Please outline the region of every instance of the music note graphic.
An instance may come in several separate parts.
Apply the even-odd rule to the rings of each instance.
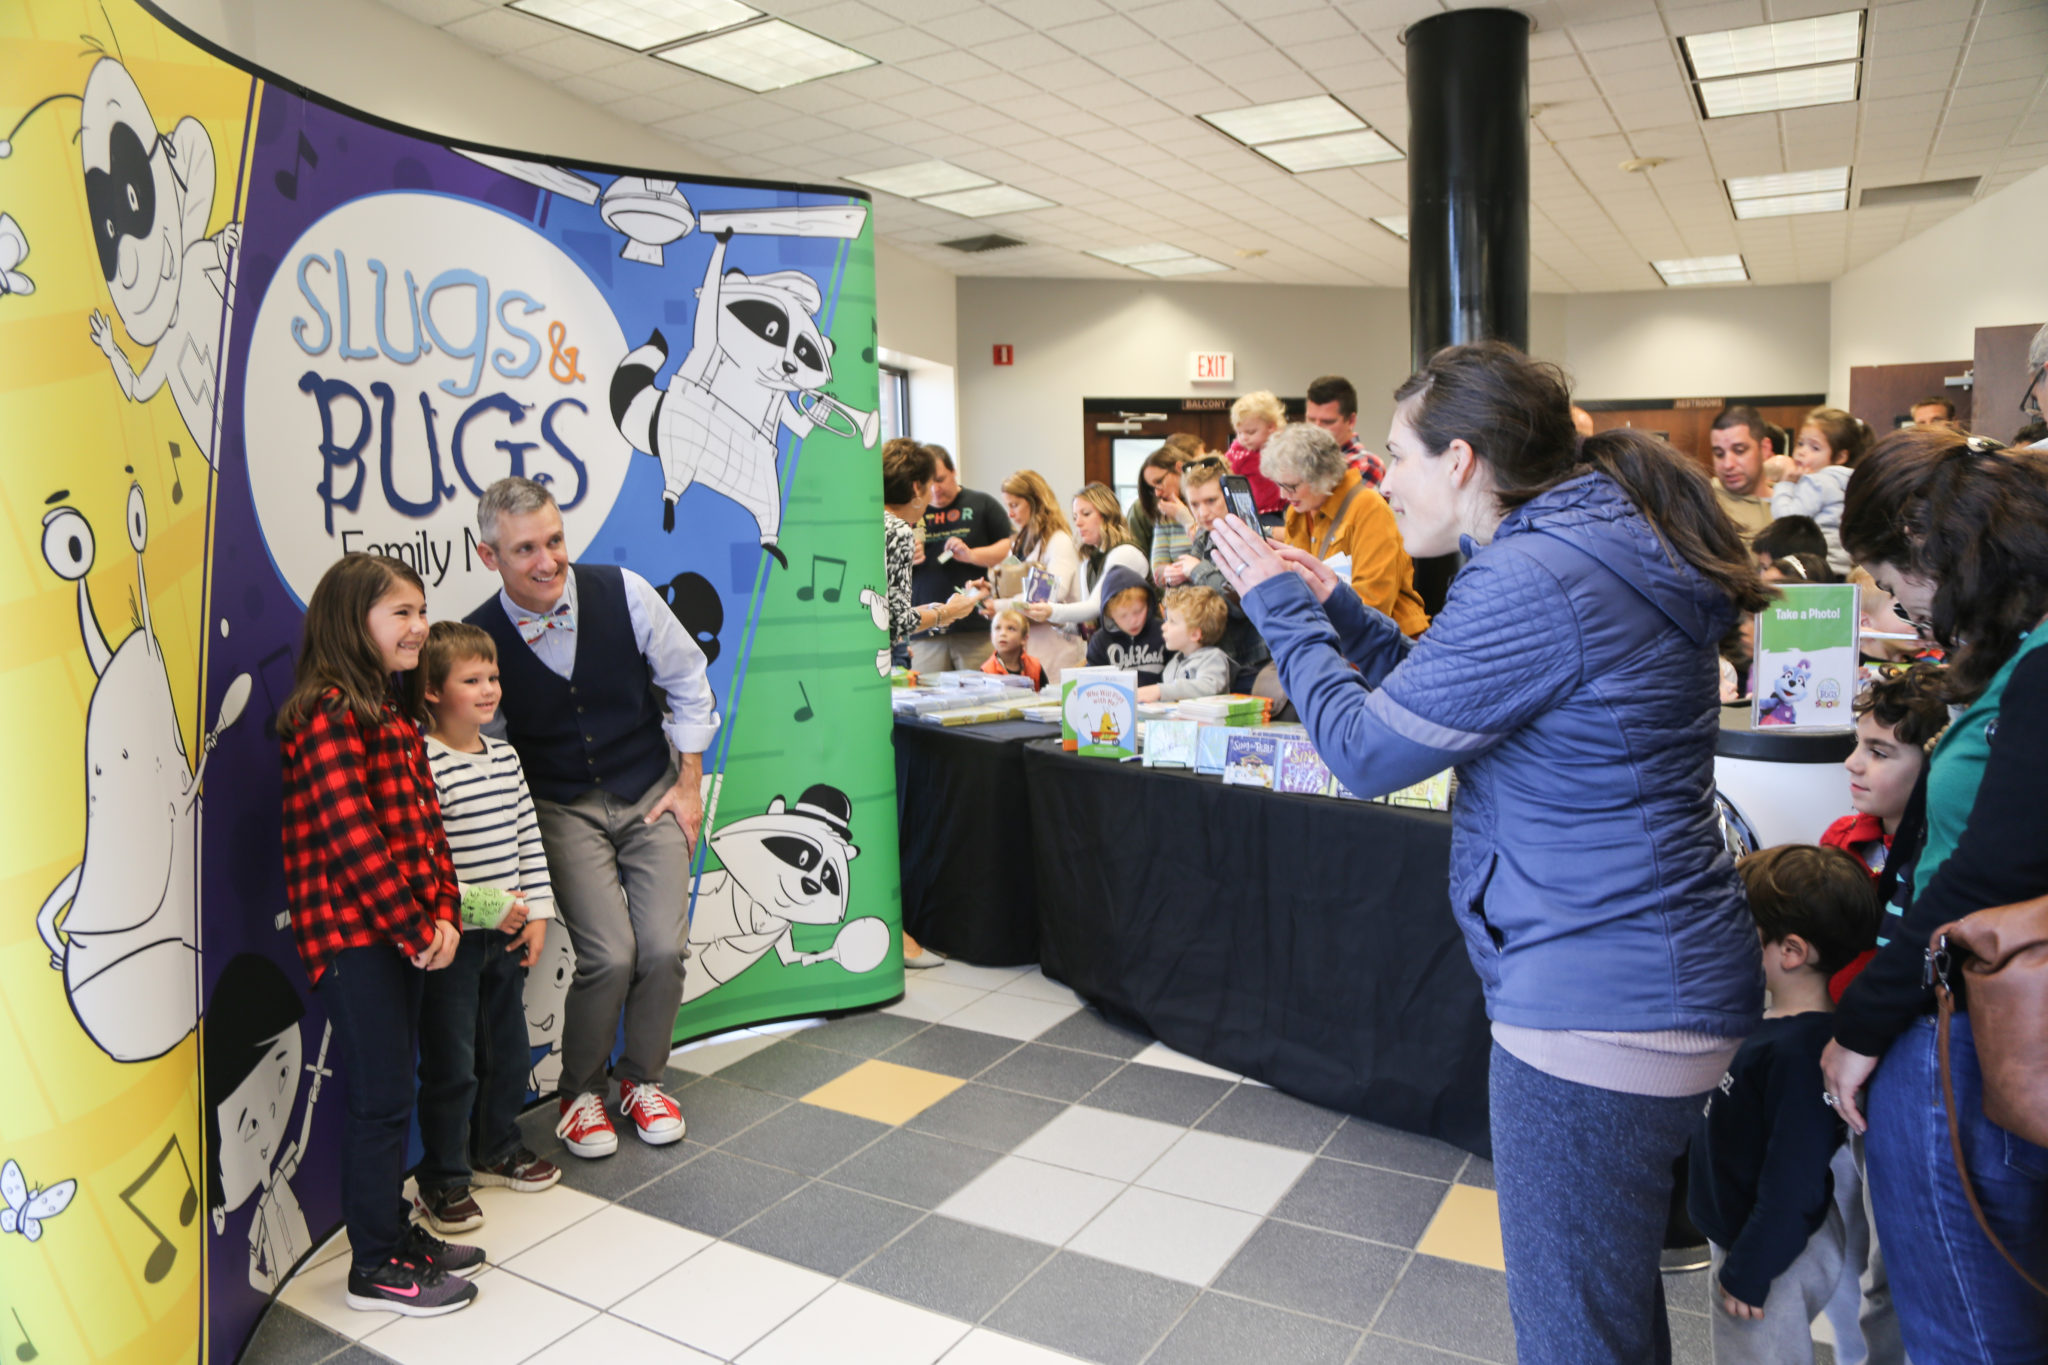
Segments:
[[[173,1268],[179,1250],[152,1219],[136,1203],[133,1196],[146,1186],[175,1150],[184,1177],[185,1191],[179,1196],[178,1221],[181,1227],[191,1227],[199,1205],[196,1187],[178,1138],[174,1133],[138,1178],[121,1192],[120,1197],[130,1210],[158,1238],[158,1245],[151,1250],[144,1268],[145,1281],[152,1284],[161,1282]]]
[[[183,496],[182,479],[176,463],[181,457],[180,445],[174,441],[168,444],[173,462],[174,484],[171,494],[171,498],[174,504],[181,502]]]
[[[812,583],[798,587],[796,594],[799,600],[809,601],[820,594],[817,585],[819,564],[836,566],[837,572],[833,584],[822,590],[823,601],[834,604],[840,599],[847,565],[843,559],[827,556],[813,555]]]
[[[296,200],[299,186],[299,170],[302,165],[317,168],[319,161],[317,152],[302,130],[298,135],[294,165],[291,170],[281,170],[276,173],[274,179],[278,192],[289,200]]]
[[[23,1339],[21,1344],[17,1346],[15,1352],[17,1360],[25,1362],[35,1360],[39,1353],[22,1323],[18,1311],[10,1309]]]
[[[804,723],[813,719],[815,714],[803,682],[799,681],[799,688],[805,702],[794,714],[794,720],[798,723]]]

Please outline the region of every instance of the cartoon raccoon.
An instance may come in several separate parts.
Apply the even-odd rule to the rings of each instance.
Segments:
[[[1807,698],[1811,677],[1811,663],[1803,658],[1796,665],[1787,663],[1773,687],[1771,695],[1763,699],[1759,706],[1758,725],[1797,725],[1796,705]]]
[[[848,867],[860,851],[850,840],[851,803],[841,790],[818,783],[807,788],[792,807],[776,796],[763,814],[734,821],[712,835],[710,841],[724,868],[701,876],[687,938],[692,954],[683,996],[685,1002],[699,998],[737,976],[773,949],[782,965],[807,965],[835,959],[848,971],[864,972],[879,964],[891,940],[886,925],[877,917],[862,917],[844,925],[831,948],[819,953],[798,952],[792,943],[791,924],[830,925],[845,918],[849,891]]]
[[[779,271],[756,276],[722,268],[732,231],[718,232],[695,314],[692,348],[664,391],[653,382],[669,356],[669,344],[659,329],[620,363],[611,382],[611,407],[620,433],[636,448],[658,456],[665,472],[663,530],[674,531],[676,501],[699,480],[751,511],[759,526],[761,546],[787,568],[787,559],[777,547],[781,502],[775,452],[779,425],[802,439],[830,414],[811,415],[827,400],[818,391],[831,380],[833,344],[815,320],[824,298],[814,279],[798,271]]]

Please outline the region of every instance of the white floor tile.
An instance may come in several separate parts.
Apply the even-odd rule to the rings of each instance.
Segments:
[[[943,1358],[943,1365],[1062,1365],[1080,1359],[1060,1352],[985,1329],[978,1328],[971,1332],[950,1352]]]
[[[834,1286],[737,1359],[740,1365],[813,1365],[829,1361],[833,1365],[932,1365],[967,1332],[969,1324],[843,1283]]]
[[[524,1193],[500,1187],[474,1188],[472,1192],[486,1219],[481,1228],[460,1235],[457,1240],[484,1248],[493,1264],[500,1264],[608,1206],[608,1202],[559,1184],[540,1192]],[[578,1159],[564,1155],[563,1160]]]
[[[921,976],[945,984],[986,991],[992,991],[1011,985],[1021,977],[1037,972],[1033,967],[983,967],[950,959],[937,968],[918,970]]]
[[[397,1320],[397,1314],[359,1311],[349,1307],[345,1301],[347,1279],[352,1261],[346,1255],[331,1258],[301,1270],[285,1286],[279,1295],[279,1301],[347,1337],[359,1338]]]
[[[506,1270],[600,1308],[609,1307],[713,1243],[711,1237],[613,1204],[506,1261]]]
[[[937,1213],[1052,1245],[1062,1245],[1114,1199],[1123,1186],[1104,1178],[1007,1155],[943,1203]]]
[[[727,1034],[676,1051],[671,1057],[672,1064],[700,1075],[713,1074],[780,1041],[778,1036],[745,1031]]]
[[[754,1344],[833,1284],[830,1277],[721,1241],[678,1266],[615,1306],[613,1314],[720,1358],[730,1359]]]
[[[985,996],[986,991],[924,979],[930,971],[909,973],[904,999],[884,1007],[884,1011],[928,1022],[941,1020]]]
[[[971,1029],[1024,1041],[1031,1040],[1076,1012],[1078,1005],[1066,1005],[1005,994],[990,994],[944,1017],[944,1022],[952,1027]]]
[[[1135,1179],[1171,1148],[1187,1130],[1163,1123],[1079,1106],[1066,1110],[1014,1150],[1019,1156],[1127,1183]]]
[[[466,1310],[440,1317],[424,1319],[401,1318],[367,1336],[365,1346],[404,1365],[476,1365],[479,1361],[522,1360],[596,1316],[593,1308],[509,1274],[488,1270],[476,1277],[477,1298]]]
[[[1019,995],[1058,1004],[1081,1005],[1081,997],[1068,987],[1045,976],[1042,970],[1032,970],[1021,975],[1000,990],[1002,994]]]
[[[1129,1189],[1068,1243],[1068,1249],[1194,1285],[1206,1285],[1229,1261],[1260,1223],[1259,1216],[1144,1189]]]
[[[598,1365],[602,1362],[630,1362],[634,1365],[717,1365],[717,1359],[615,1317],[601,1315],[562,1338],[547,1349],[527,1360],[524,1365]]]
[[[1139,1186],[1261,1215],[1268,1214],[1313,1160],[1312,1155],[1257,1142],[1203,1132],[1185,1132],[1163,1156],[1134,1181]]]
[[[1175,1051],[1162,1043],[1155,1042],[1131,1059],[1137,1063],[1204,1077],[1233,1081],[1241,1079],[1238,1074]]]

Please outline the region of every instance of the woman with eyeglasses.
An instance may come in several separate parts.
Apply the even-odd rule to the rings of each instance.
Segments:
[[[1950,650],[1946,686],[1955,719],[1931,744],[1930,759],[1896,837],[1882,886],[1890,906],[1878,955],[1842,996],[1823,1066],[1825,1097],[1864,1139],[1877,1240],[1899,1251],[1886,1257],[1891,1290],[1907,1352],[1916,1365],[2022,1365],[2048,1361],[2048,1297],[2030,1288],[1979,1228],[1954,1163],[1943,1098],[1933,991],[1922,972],[1934,930],[1971,912],[2048,895],[2048,814],[2040,779],[2048,761],[2048,459],[1939,429],[1905,429],[1880,440],[1849,483],[1842,525],[1843,544],[1914,624]],[[2048,1285],[2048,1150],[1995,1125],[1983,1113],[1981,1068],[1965,1000],[1952,1024],[1950,1054],[1959,1142],[1983,1215],[2020,1267]],[[2048,1038],[2039,1038],[2030,1065],[2048,1069]]]
[[[1261,453],[1261,470],[1287,504],[1281,540],[1339,568],[1364,604],[1391,617],[1407,637],[1418,635],[1430,624],[1419,593],[1414,589],[1412,560],[1404,548],[1400,528],[1384,497],[1350,464],[1328,430],[1306,423],[1293,423],[1270,436]]]

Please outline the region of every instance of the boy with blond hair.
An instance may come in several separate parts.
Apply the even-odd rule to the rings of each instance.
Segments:
[[[1285,408],[1275,394],[1266,389],[1244,394],[1233,404],[1230,413],[1235,437],[1225,452],[1225,459],[1230,471],[1247,479],[1262,520],[1269,514],[1277,519],[1285,507],[1285,500],[1274,482],[1265,477],[1261,469],[1262,452],[1267,440],[1286,423]]]
[[[1137,696],[1140,701],[1174,701],[1229,692],[1231,664],[1219,645],[1229,620],[1229,609],[1221,595],[1204,586],[1184,586],[1171,589],[1164,598],[1163,644],[1169,653],[1159,684],[1139,689]]]
[[[1042,690],[1045,680],[1044,669],[1041,661],[1024,650],[1031,622],[1021,612],[1010,606],[995,611],[991,623],[992,654],[982,667],[984,673],[1000,676],[1023,676],[1030,680],[1034,692]]]

